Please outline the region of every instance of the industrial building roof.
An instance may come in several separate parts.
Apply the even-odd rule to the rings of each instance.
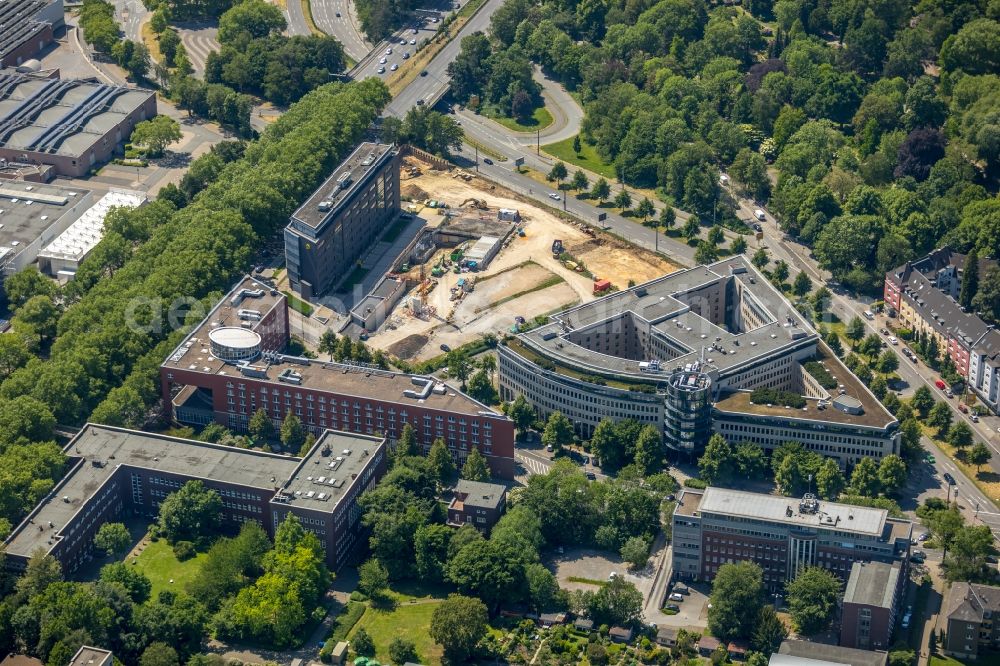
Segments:
[[[378,369],[366,366],[320,361],[280,354],[284,350],[265,350],[265,356],[244,367],[224,361],[212,355],[209,345],[209,333],[216,328],[227,326],[239,327],[246,322],[255,331],[260,320],[249,323],[240,317],[240,310],[255,309],[263,320],[274,307],[287,308],[285,296],[269,284],[246,276],[234,288],[182,342],[164,363],[163,367],[237,378],[245,376],[286,388],[297,387],[308,390],[324,391],[349,396],[395,402],[399,404],[504,419],[503,415],[443,382],[431,378]]]
[[[853,563],[846,587],[843,602],[882,608],[892,608],[896,590],[898,589],[900,570],[899,562],[889,563],[872,561],[868,562],[857,561]]]
[[[888,515],[886,510],[834,503],[825,501],[819,502],[811,508],[803,505],[799,499],[714,487],[704,489],[699,506],[702,515],[715,514],[756,519],[780,523],[878,536],[882,536]]]
[[[0,181],[0,265],[6,265],[30,245],[41,238],[43,244],[50,239],[45,236],[56,237],[59,227],[69,223],[63,216],[78,214],[78,207],[90,201],[91,190],[76,188],[67,188],[21,181]]]
[[[0,145],[6,149],[78,157],[82,155],[131,113],[156,95],[152,92],[118,86],[111,86],[88,80],[63,80],[16,74],[0,74]]]
[[[674,368],[701,360],[703,350],[706,370],[724,376],[762,359],[815,341],[819,336],[795,309],[743,255],[712,264],[679,271],[551,316],[550,323],[519,336],[525,344],[538,350],[548,358],[599,375],[609,374],[641,381],[664,379]],[[624,317],[631,318],[638,328],[648,328],[682,354],[661,364],[660,377],[639,366],[644,359],[620,358],[589,349],[567,339],[570,333],[585,334],[590,329]],[[731,281],[734,295],[759,314],[764,323],[748,330],[729,330],[699,314],[704,298],[695,292],[716,284],[725,290]]]
[[[103,237],[105,218],[112,207],[136,208],[146,202],[146,194],[134,191],[113,189],[101,198],[40,252],[40,256],[72,260],[80,263]]]
[[[0,5],[0,58],[10,53],[35,36],[44,28],[45,24],[35,20],[36,15],[49,4],[46,0],[1,0]]]
[[[340,213],[344,205],[368,183],[368,177],[379,170],[396,152],[395,146],[368,142],[362,142],[333,172],[293,215],[291,225],[293,229],[307,233],[317,234],[327,221]]]

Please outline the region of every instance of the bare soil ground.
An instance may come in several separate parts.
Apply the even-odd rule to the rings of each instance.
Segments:
[[[448,272],[433,281],[433,289],[424,296],[425,311],[417,316],[401,302],[388,320],[370,339],[371,345],[403,358],[421,360],[439,355],[441,343],[455,347],[473,340],[488,332],[502,334],[510,330],[516,316],[530,318],[593,299],[591,278],[568,268],[551,255],[551,242],[557,238],[596,275],[624,288],[631,278],[639,282],[671,272],[677,267],[657,256],[599,232],[585,233],[585,225],[566,220],[478,177],[467,182],[451,173],[438,170],[409,156],[404,163],[404,174],[409,166],[416,166],[421,174],[407,179],[403,192],[415,195],[418,213],[433,227],[441,223],[442,217],[437,211],[422,208],[422,200],[429,198],[443,201],[453,208],[470,199],[484,200],[493,215],[498,208],[517,208],[522,216],[523,237],[515,235],[483,272],[459,274]],[[458,300],[452,300],[452,289],[462,277],[476,280],[475,289]],[[441,256],[438,252],[424,266],[426,275]]]

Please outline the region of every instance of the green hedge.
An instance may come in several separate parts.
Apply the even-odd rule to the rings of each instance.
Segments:
[[[839,385],[836,380],[819,361],[810,361],[804,364],[805,369],[817,380],[822,387],[829,390],[835,388]]]
[[[786,406],[794,408],[801,408],[805,406],[806,402],[805,398],[797,393],[772,389],[760,388],[762,389],[755,389],[751,394],[750,400],[756,404],[769,404]]]

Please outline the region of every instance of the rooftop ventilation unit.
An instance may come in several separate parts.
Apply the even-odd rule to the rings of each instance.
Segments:
[[[320,212],[326,212],[332,209],[333,205],[333,202],[328,200],[324,200],[319,203],[317,207]]]
[[[346,189],[350,185],[352,181],[352,177],[349,172],[345,172],[338,177],[337,182],[339,189]]]

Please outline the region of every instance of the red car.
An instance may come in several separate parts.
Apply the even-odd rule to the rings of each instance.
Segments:
[[[937,388],[943,390],[947,387],[944,381],[940,379],[936,379],[934,383]]]

